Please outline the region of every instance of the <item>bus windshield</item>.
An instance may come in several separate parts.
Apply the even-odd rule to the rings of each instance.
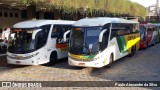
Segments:
[[[69,50],[71,53],[78,54],[94,54],[99,52],[99,40],[98,42],[100,32],[102,31],[102,27],[84,27],[82,28],[73,28],[73,30],[71,30],[70,46]]]
[[[43,27],[35,28],[13,28],[11,31],[10,38],[9,40],[10,44],[8,48],[8,52],[18,54],[22,54],[32,52],[40,48],[46,44],[47,39],[49,31],[49,27],[41,26]]]

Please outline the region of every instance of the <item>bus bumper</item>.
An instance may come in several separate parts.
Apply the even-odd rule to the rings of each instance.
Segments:
[[[68,62],[70,66],[74,66],[83,67],[91,67],[100,68],[104,66],[105,64],[102,63],[104,62],[99,63],[101,62],[97,62],[100,60],[86,62],[81,61],[77,61],[70,58],[68,58]]]
[[[38,63],[37,63],[32,59],[20,60],[12,59],[8,57],[7,58],[7,63],[9,64],[22,65],[38,65]]]

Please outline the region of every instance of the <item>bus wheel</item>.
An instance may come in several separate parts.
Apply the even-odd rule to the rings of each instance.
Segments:
[[[108,63],[107,67],[110,68],[112,63],[113,63],[113,54],[111,54],[109,60],[109,65]]]
[[[132,47],[131,52],[129,55],[131,58],[135,53],[135,47]]]
[[[56,52],[52,52],[50,56],[50,61],[46,64],[49,66],[53,66],[54,65],[56,60],[57,60],[57,53]]]

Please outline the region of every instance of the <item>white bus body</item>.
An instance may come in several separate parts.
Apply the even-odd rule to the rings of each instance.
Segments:
[[[73,66],[90,67],[95,67],[99,68],[109,64],[112,62],[129,54],[132,55],[136,52],[135,51],[139,49],[140,34],[139,33],[139,26],[138,28],[139,23],[135,21],[131,21],[119,18],[110,18],[106,17],[100,18],[102,17],[98,18],[88,18],[82,19],[74,23],[72,31],[71,29],[70,32],[70,39],[69,46],[68,61],[69,65]],[[64,35],[64,41],[66,36],[65,36],[67,32]]]
[[[53,65],[54,61],[60,59],[67,57],[68,50],[67,43],[64,43],[63,40],[63,33],[71,28],[75,21],[54,20],[28,20],[30,21],[25,21],[17,23],[18,24],[13,25],[10,36],[10,41],[9,39],[10,44],[8,48],[7,55],[7,61],[9,64],[26,65],[37,65],[42,64],[49,63],[49,65]]]

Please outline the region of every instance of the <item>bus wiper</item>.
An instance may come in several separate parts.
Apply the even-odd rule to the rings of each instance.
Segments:
[[[90,55],[91,53],[91,51],[89,49],[88,50],[86,46],[83,46],[83,53]]]

